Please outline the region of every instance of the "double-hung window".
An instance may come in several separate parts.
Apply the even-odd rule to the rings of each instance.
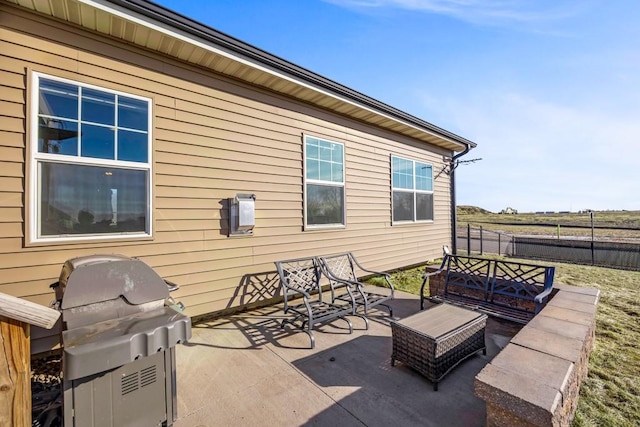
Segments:
[[[345,189],[344,166],[344,145],[309,136],[304,136],[304,143],[305,171],[304,218],[305,228],[340,226],[345,226]]]
[[[30,226],[31,240],[35,242],[74,240],[93,238],[116,238],[151,235],[151,103],[150,99],[34,73],[31,126],[31,195]]]
[[[432,221],[434,218],[433,195],[433,171],[432,166],[426,163],[394,156],[391,157],[392,169],[392,217],[394,222],[405,222]]]

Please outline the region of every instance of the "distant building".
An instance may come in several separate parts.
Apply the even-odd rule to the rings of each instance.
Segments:
[[[509,207],[508,207],[498,212],[501,214],[516,214],[518,213],[516,209]]]

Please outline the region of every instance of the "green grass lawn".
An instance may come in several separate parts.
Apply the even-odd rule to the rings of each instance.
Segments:
[[[555,282],[576,286],[598,288],[601,292],[596,319],[596,343],[590,359],[588,377],[581,387],[578,407],[573,426],[584,427],[588,426],[635,427],[640,426],[640,272],[636,272],[578,265],[555,263],[556,269]],[[423,267],[395,272],[392,279],[395,287],[400,290],[412,293],[419,294],[422,279]]]

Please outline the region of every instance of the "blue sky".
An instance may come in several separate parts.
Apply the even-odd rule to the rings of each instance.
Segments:
[[[456,168],[457,204],[478,206],[496,212],[510,205],[520,211],[640,210],[640,162],[636,151],[640,145],[640,3],[636,0],[303,0],[180,0],[159,0],[159,4],[471,140],[479,145],[462,159],[483,159]]]

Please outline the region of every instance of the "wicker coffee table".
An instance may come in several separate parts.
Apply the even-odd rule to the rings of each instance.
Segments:
[[[429,309],[418,313],[396,322],[391,322],[393,346],[391,361],[393,367],[397,360],[418,371],[433,383],[434,391],[438,390],[438,382],[457,365],[480,350],[486,355],[485,330],[487,315],[445,303],[443,303]]]

